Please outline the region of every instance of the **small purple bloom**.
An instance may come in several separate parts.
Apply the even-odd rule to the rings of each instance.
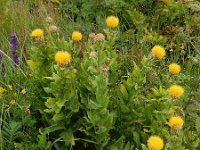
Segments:
[[[11,50],[10,51],[12,55],[12,58],[16,65],[20,64],[19,63],[19,60],[18,59],[20,55],[17,53],[17,49],[19,48],[17,34],[15,33],[11,33],[10,37],[11,37],[10,43],[11,45]]]

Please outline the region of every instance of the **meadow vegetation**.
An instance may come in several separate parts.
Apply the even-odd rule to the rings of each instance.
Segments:
[[[200,150],[200,42],[200,2],[196,0],[102,0],[47,0],[0,0],[0,107],[0,149],[5,150],[64,150],[68,149],[81,150],[171,150]]]

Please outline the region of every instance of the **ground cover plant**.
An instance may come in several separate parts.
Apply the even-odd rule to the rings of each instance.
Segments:
[[[97,0],[69,1],[56,0],[48,1],[10,1],[0,0],[1,13],[0,32],[0,126],[0,146],[2,150],[40,150],[93,149],[101,150],[105,149],[112,150],[200,150],[200,87],[200,59],[199,50],[200,46],[199,33],[199,17],[200,5],[199,1],[173,0],[146,1],[142,0],[111,0],[101,1]]]

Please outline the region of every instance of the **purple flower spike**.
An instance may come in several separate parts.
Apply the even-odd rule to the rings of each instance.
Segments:
[[[17,49],[19,48],[17,34],[15,33],[11,33],[10,37],[11,37],[10,43],[11,45],[11,50],[10,51],[12,55],[12,58],[16,65],[20,64],[19,63],[19,60],[18,59],[20,55],[17,53]]]

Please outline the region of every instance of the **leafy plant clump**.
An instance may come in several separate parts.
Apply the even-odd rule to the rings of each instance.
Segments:
[[[6,27],[2,34],[6,37],[0,40],[0,79],[0,148],[5,150],[18,149],[49,150],[53,149],[62,150],[70,149],[125,150],[169,150],[182,149],[189,150],[200,149],[200,139],[199,82],[199,48],[198,2],[194,2],[178,0],[162,0],[156,1],[132,0],[128,1],[124,0],[90,1],[67,1],[32,1],[25,3],[21,1],[6,2],[6,6],[13,6],[21,3],[26,7],[26,11],[15,10],[27,17],[24,30],[20,27],[11,33],[8,41],[5,34],[11,30],[12,25],[5,26],[10,20],[0,23],[1,27]],[[14,13],[8,14],[12,10],[2,11],[5,16],[13,17]],[[38,23],[32,22],[29,16],[33,16],[33,20],[38,17]],[[43,13],[49,13],[44,21]]]

